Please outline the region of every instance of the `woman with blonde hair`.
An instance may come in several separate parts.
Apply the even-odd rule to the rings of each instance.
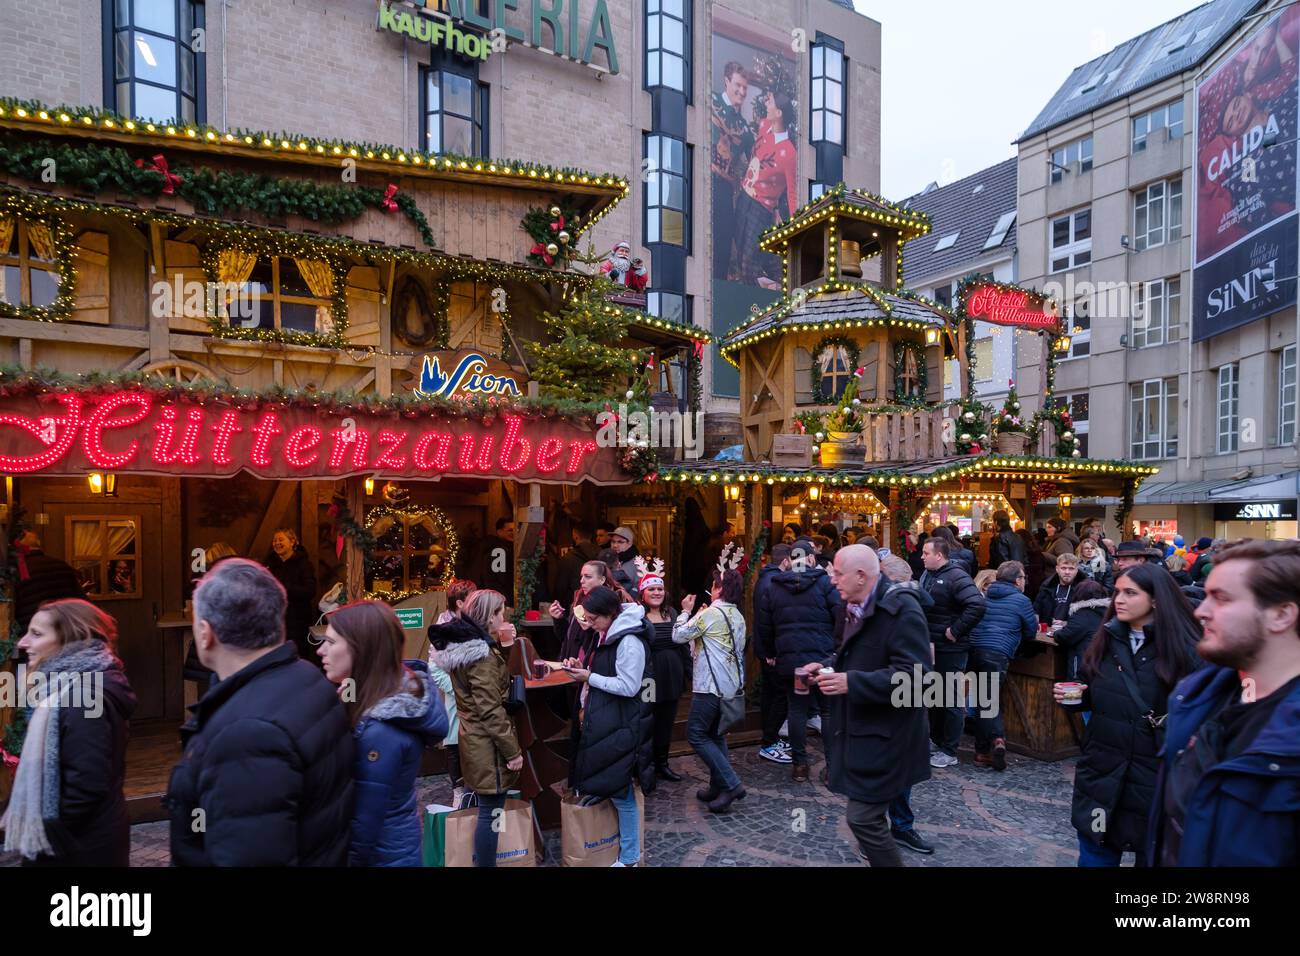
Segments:
[[[431,628],[429,634],[433,649],[430,660],[450,676],[459,718],[459,751],[465,786],[477,795],[479,812],[474,844],[475,866],[493,868],[496,864],[497,832],[493,829],[494,811],[504,807],[507,791],[515,785],[524,760],[513,721],[505,708],[511,679],[499,639],[513,640],[513,626],[504,622],[505,597],[495,590],[477,590],[465,601],[459,618]]]
[[[9,805],[0,825],[5,832],[4,849],[21,854],[24,866],[127,866],[129,861],[129,826],[123,790],[128,723],[137,701],[113,648],[118,633],[114,619],[82,599],[65,599],[42,604],[18,644],[28,659],[29,694],[39,698],[29,710],[27,731]]]
[[[296,645],[301,658],[319,666],[319,659],[309,638],[310,628],[319,617],[317,583],[311,559],[293,529],[283,528],[275,532],[272,539],[272,551],[264,564],[286,591],[285,637]]]
[[[973,581],[981,594],[986,594],[989,588],[997,579],[997,571],[993,569],[985,569],[978,572]]]

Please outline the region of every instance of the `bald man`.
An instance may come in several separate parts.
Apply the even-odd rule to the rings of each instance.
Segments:
[[[927,622],[918,598],[910,588],[894,588],[882,577],[877,553],[862,545],[851,545],[836,552],[831,575],[844,603],[837,613],[832,673],[821,673],[824,662],[816,662],[815,685],[829,699],[831,732],[824,737],[829,769],[829,789],[848,797],[847,821],[859,844],[860,855],[873,866],[903,866],[886,814],[890,804],[914,784],[929,779],[928,728],[919,681],[931,665]]]

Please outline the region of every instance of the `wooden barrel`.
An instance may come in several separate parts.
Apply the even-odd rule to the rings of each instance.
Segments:
[[[723,448],[743,444],[743,435],[739,413],[725,412],[711,412],[704,415],[703,431],[704,435],[704,459],[713,459]]]

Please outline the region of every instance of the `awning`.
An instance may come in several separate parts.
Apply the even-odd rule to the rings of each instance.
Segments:
[[[1208,504],[1218,501],[1248,501],[1296,498],[1300,484],[1300,472],[1292,472],[1236,481],[1220,479],[1188,482],[1145,483],[1135,497],[1134,505],[1194,503]]]

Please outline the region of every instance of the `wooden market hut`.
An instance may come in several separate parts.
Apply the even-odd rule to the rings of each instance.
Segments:
[[[13,532],[20,517],[80,573],[86,594],[118,618],[121,654],[138,697],[127,785],[136,818],[156,817],[185,705],[196,690],[182,682],[190,589],[203,549],[218,541],[261,561],[280,527],[296,531],[315,568],[318,596],[335,583],[409,607],[407,651],[415,655],[452,574],[480,573],[475,563],[499,517],[515,520],[516,591],[529,595],[543,526],[566,539],[570,520],[603,518],[593,489],[631,481],[617,449],[597,447],[594,421],[561,403],[534,400],[526,343],[547,340],[541,314],[557,311],[582,275],[562,270],[564,254],[541,256],[525,224],[560,208],[570,249],[629,192],[623,177],[525,163],[445,156],[327,138],[150,123],[101,112],[0,99],[0,404],[4,518]],[[688,374],[653,378],[651,388],[682,402],[692,360],[707,334],[634,312],[624,345],[653,356],[655,370],[682,367]],[[552,781],[553,761],[541,756],[526,778],[530,798]],[[9,605],[0,602],[0,635],[10,634]]]

